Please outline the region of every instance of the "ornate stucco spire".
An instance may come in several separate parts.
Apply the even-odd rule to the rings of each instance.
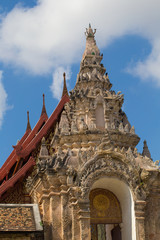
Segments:
[[[85,33],[86,37],[86,45],[84,53],[81,61],[79,74],[77,75],[77,79],[75,88],[78,92],[82,90],[83,92],[90,91],[93,89],[97,88],[97,85],[104,92],[111,89],[112,85],[109,80],[108,75],[109,74],[105,74],[106,70],[101,62],[103,58],[103,54],[100,54],[100,50],[97,46],[95,38],[96,29],[92,29],[90,24],[89,23],[89,28],[87,28]]]
[[[149,150],[147,144],[146,140],[144,140],[143,145],[144,143],[142,155],[147,157],[150,158],[151,158],[151,155]]]
[[[96,29],[94,29],[94,33],[91,27],[91,24],[89,24],[89,28],[86,28],[86,30],[85,34],[87,38],[91,37],[95,37],[94,36],[96,32]]]
[[[45,95],[43,93],[43,104],[42,109],[41,116],[44,114],[48,115],[47,114],[45,104]]]
[[[93,55],[100,56],[100,52],[96,44],[95,38],[94,38],[96,31],[96,29],[94,29],[94,32],[92,28],[91,29],[91,24],[89,24],[89,28],[86,28],[86,33],[85,31],[86,39],[86,47],[83,55],[82,60],[84,59],[86,55]]]
[[[29,130],[31,130],[31,127],[29,117],[29,111],[27,111],[27,126],[26,131]]]
[[[63,87],[62,97],[65,95],[69,96],[66,83],[66,75],[64,71],[63,76],[64,80]]]

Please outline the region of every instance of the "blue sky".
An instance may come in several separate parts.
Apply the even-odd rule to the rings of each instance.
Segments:
[[[62,91],[63,71],[66,71],[68,78],[68,89],[70,90],[74,87],[81,59],[85,46],[85,29],[90,22],[93,28],[97,28],[96,38],[97,44],[104,56],[103,63],[109,75],[110,80],[113,85],[112,89],[123,93],[125,98],[123,109],[126,113],[131,124],[135,126],[136,133],[140,136],[141,140],[138,146],[138,151],[142,153],[143,142],[146,138],[153,160],[160,160],[160,125],[159,123],[160,103],[160,29],[159,31],[160,19],[159,12],[160,8],[160,4],[158,0],[147,1],[143,0],[140,1],[136,0],[132,1],[124,0],[118,1],[104,0],[94,1],[62,0],[58,1],[52,0],[26,0],[22,1],[16,0],[1,0],[0,5],[0,120],[0,165],[2,165],[9,155],[12,150],[12,146],[22,137],[26,129],[27,111],[30,110],[30,121],[32,129],[38,120],[41,113],[42,103],[42,94],[45,92],[47,113],[50,115],[58,103]]]

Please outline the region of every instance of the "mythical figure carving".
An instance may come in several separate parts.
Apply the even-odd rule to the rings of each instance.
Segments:
[[[59,127],[61,134],[68,134],[69,132],[69,124],[66,112],[64,110],[62,113],[60,122]]]

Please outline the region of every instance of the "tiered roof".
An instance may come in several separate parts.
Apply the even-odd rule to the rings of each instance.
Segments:
[[[41,141],[43,137],[45,137],[52,127],[57,121],[64,107],[64,104],[68,102],[69,100],[68,93],[67,95],[65,91],[61,99],[56,108],[49,118],[48,118],[45,106],[45,99],[43,94],[43,103],[41,115],[37,123],[33,129],[32,131],[31,128],[29,120],[29,112],[27,112],[27,118],[28,118],[26,131],[22,138],[21,139],[17,144],[16,146],[13,146],[14,149],[8,158],[3,165],[0,170],[0,197],[10,188],[14,186],[14,184],[22,178],[27,174],[27,172],[31,170],[35,164],[35,161],[32,155],[32,153],[36,148]],[[65,87],[66,90],[66,84],[64,87]]]

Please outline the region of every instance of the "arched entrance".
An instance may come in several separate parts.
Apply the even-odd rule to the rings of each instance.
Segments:
[[[122,240],[121,235],[121,230],[119,224],[122,223],[122,213],[120,204],[117,198],[111,191],[104,189],[97,188],[97,189],[92,190],[90,193],[90,209],[91,215],[90,213],[91,229],[91,240]]]
[[[135,216],[135,209],[133,197],[130,187],[123,181],[121,180],[116,177],[110,177],[106,176],[100,177],[98,178],[96,175],[97,179],[91,183],[90,188],[90,192],[95,189],[104,189],[108,190],[114,194],[117,198],[120,204],[122,212],[122,224],[120,224],[121,230],[122,240],[126,240],[130,239],[131,240],[136,240],[136,235]],[[89,192],[88,194],[88,201],[89,199]]]

